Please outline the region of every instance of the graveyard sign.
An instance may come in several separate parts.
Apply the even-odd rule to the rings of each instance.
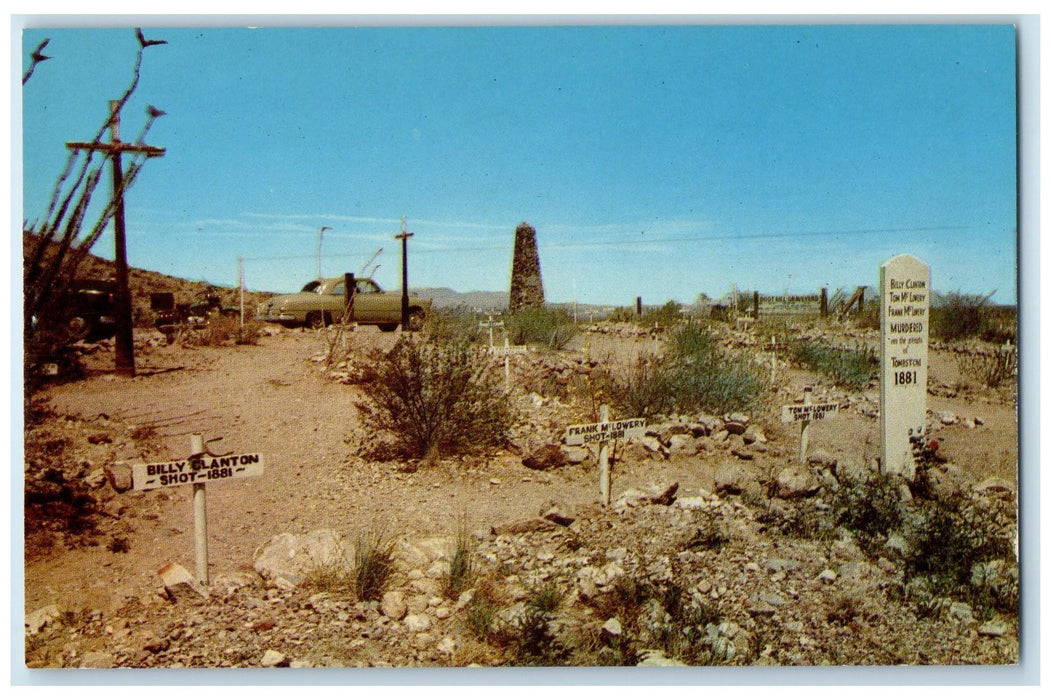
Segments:
[[[822,420],[828,417],[838,415],[839,403],[821,403],[819,404],[806,404],[788,405],[782,406],[782,411],[781,420],[786,423],[817,420]]]
[[[880,319],[881,341],[880,403],[881,452],[882,468],[885,473],[901,474],[913,478],[915,467],[912,455],[911,437],[922,437],[925,427],[928,356],[930,290],[930,270],[928,265],[911,255],[899,255],[883,263],[880,268]]]
[[[241,454],[216,457],[205,455],[159,463],[132,466],[132,489],[137,490],[149,490],[159,488],[198,484],[202,484],[263,475],[263,460],[260,454]]]
[[[513,346],[504,344],[504,346],[491,346],[488,350],[490,354],[497,355],[505,355],[528,354],[530,348],[526,345],[515,345]]]
[[[573,425],[567,428],[563,439],[567,445],[576,445],[600,443],[631,437],[643,437],[645,433],[645,418],[632,418],[591,424]]]

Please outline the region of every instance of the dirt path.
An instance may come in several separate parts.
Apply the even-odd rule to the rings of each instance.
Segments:
[[[358,428],[354,401],[360,397],[356,388],[326,379],[320,363],[309,361],[326,350],[322,335],[294,331],[263,339],[258,346],[161,350],[139,361],[139,377],[123,378],[108,373],[49,389],[42,395],[58,414],[96,422],[101,430],[120,423],[129,430],[153,427],[152,448],[144,455],[140,444],[116,444],[118,457],[161,461],[187,456],[191,432],[223,440],[209,444],[211,452],[262,453],[265,463],[265,476],[212,485],[207,492],[210,575],[252,566],[254,550],[275,534],[331,528],[347,533],[377,528],[389,533],[453,533],[466,511],[471,528],[537,515],[541,506],[555,494],[569,501],[591,499],[596,487],[570,468],[553,475],[531,472],[509,457],[489,464],[444,465],[404,474],[388,464],[369,463],[355,455],[360,445],[370,438]],[[105,609],[159,589],[158,568],[172,561],[194,570],[192,488],[176,488],[116,495],[128,551],[116,554],[103,547],[89,547],[26,562],[26,610],[60,600],[71,608]],[[354,340],[374,347],[393,344],[395,336],[364,331]]]

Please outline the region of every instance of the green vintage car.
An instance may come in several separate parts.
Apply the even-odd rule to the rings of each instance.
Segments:
[[[333,277],[308,282],[299,293],[276,296],[262,303],[257,307],[255,318],[260,321],[275,322],[289,327],[300,326],[319,328],[340,320],[346,310],[344,277]],[[375,325],[387,332],[395,330],[401,322],[402,298],[400,293],[386,293],[371,278],[356,278],[350,320],[362,325]],[[408,326],[409,330],[421,330],[425,316],[431,307],[431,300],[410,294]]]

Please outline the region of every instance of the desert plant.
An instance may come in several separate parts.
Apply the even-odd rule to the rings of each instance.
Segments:
[[[367,401],[356,403],[368,427],[392,432],[398,449],[405,457],[422,457],[430,453],[456,454],[502,444],[512,421],[510,405],[492,368],[491,359],[481,350],[462,344],[429,343],[403,337],[389,353],[375,352],[371,358],[376,372],[361,385]]]
[[[547,581],[532,590],[526,602],[527,607],[534,609],[542,613],[552,613],[556,611],[561,603],[563,596],[563,591],[555,581]]]
[[[655,308],[644,309],[642,316],[636,319],[640,326],[649,327],[657,326],[663,328],[669,328],[678,324],[682,319],[681,309],[682,305],[674,301],[668,301],[663,306]]]
[[[984,506],[962,495],[947,499],[926,501],[907,533],[908,546],[904,560],[905,580],[919,579],[935,596],[950,596],[963,599],[974,606],[979,614],[987,616],[994,610],[1016,614],[1018,598],[1017,580],[998,571],[1015,559],[1010,533],[996,523],[994,515]]]
[[[424,332],[433,342],[447,344],[472,344],[487,340],[489,332],[479,328],[480,317],[474,312],[469,309],[460,307],[449,309],[434,309],[427,316],[425,321]]]
[[[672,406],[673,396],[667,364],[655,357],[643,355],[639,357],[625,371],[617,373],[607,370],[592,378],[601,384],[602,392],[620,414],[642,417],[651,417],[667,411]]]
[[[991,354],[974,354],[966,356],[960,363],[960,369],[963,374],[989,388],[997,388],[1005,382],[1013,379],[1017,370],[1017,352],[1015,348],[998,348]]]
[[[450,598],[455,598],[469,586],[474,574],[474,554],[472,545],[471,536],[465,524],[461,522],[454,539],[453,550],[450,555],[450,562],[449,571],[443,576],[443,586],[444,594]]]
[[[341,592],[354,587],[357,580],[357,571],[351,571],[347,561],[339,560],[318,563],[304,572],[304,585],[309,588],[320,591],[329,592]]]
[[[849,483],[831,493],[831,505],[835,524],[854,533],[861,548],[868,552],[875,552],[889,533],[900,528],[904,520],[902,508],[901,487],[903,483],[900,479],[889,475],[878,475],[868,481]]]
[[[541,307],[532,307],[520,310],[506,321],[506,329],[510,343],[518,345],[527,344],[557,350],[563,349],[577,332],[569,316],[564,310]]]
[[[487,641],[496,628],[498,607],[497,602],[483,589],[479,589],[464,608],[466,626],[477,638],[483,641]]]
[[[387,582],[394,570],[393,558],[394,540],[388,539],[379,531],[367,531],[358,536],[354,560],[354,592],[359,600],[378,600],[382,597]]]
[[[568,654],[568,650],[552,631],[550,615],[535,608],[527,607],[505,631],[503,637],[510,649],[512,656],[510,664],[520,666],[552,666],[561,665]]]
[[[831,347],[805,340],[799,340],[790,345],[791,356],[797,362],[830,378],[838,385],[857,390],[863,390],[874,377],[878,369],[879,360],[875,350],[862,346],[851,350]]]
[[[747,409],[758,401],[766,387],[767,373],[750,358],[721,350],[708,330],[694,325],[688,325],[673,334],[669,341],[670,351],[668,380],[675,409],[681,412],[703,410],[718,413]]]
[[[942,297],[930,310],[930,321],[931,333],[933,337],[949,342],[979,335],[989,313],[988,301],[991,295],[979,295],[950,292]]]

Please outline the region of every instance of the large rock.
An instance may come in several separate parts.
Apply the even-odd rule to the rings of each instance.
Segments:
[[[62,619],[62,613],[60,609],[57,605],[52,604],[38,609],[26,615],[24,623],[25,631],[28,636],[32,636],[37,634],[49,626],[54,624]]]
[[[181,565],[174,563],[169,563],[158,570],[158,574],[161,578],[166,592],[170,599],[177,600],[182,596],[193,594],[205,598],[209,597],[207,589],[199,584],[191,574]]]
[[[542,471],[556,468],[564,466],[567,462],[567,456],[558,445],[550,444],[546,444],[523,458],[522,463],[528,468]]]
[[[274,536],[269,542],[256,550],[254,558],[254,568],[263,577],[279,584],[298,586],[309,576],[318,570],[329,569],[348,576],[352,573],[355,553],[354,547],[335,531],[330,529],[321,529],[299,536],[287,532]]]
[[[404,618],[408,611],[408,607],[404,598],[404,594],[400,591],[388,591],[383,596],[380,606],[380,611],[387,617],[392,620],[399,621]]]
[[[776,494],[779,498],[788,499],[805,497],[816,493],[820,485],[817,479],[808,469],[794,465],[781,469],[776,478]]]

